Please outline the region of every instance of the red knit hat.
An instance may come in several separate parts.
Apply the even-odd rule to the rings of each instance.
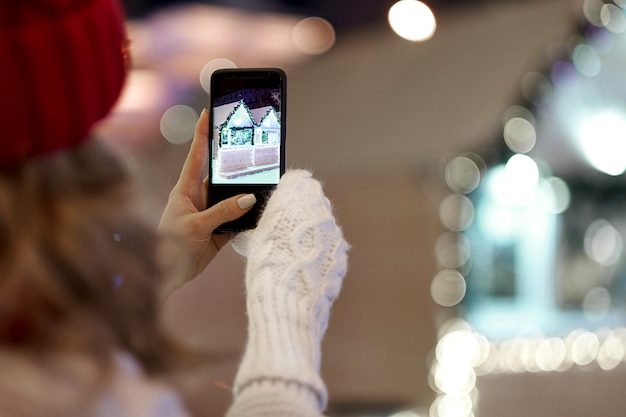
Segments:
[[[88,137],[93,124],[107,115],[116,101],[125,82],[127,41],[122,10],[116,0],[0,0],[0,167],[15,165],[32,156],[52,152],[78,144]]]

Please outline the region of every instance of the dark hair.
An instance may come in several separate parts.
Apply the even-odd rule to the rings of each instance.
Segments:
[[[75,351],[90,356],[107,367],[116,348],[126,350],[137,358],[149,374],[166,370],[174,357],[168,349],[175,349],[159,329],[159,301],[158,296],[161,274],[155,255],[157,241],[155,231],[140,222],[130,203],[130,183],[125,167],[112,152],[95,140],[89,140],[78,147],[35,159],[20,166],[0,171],[0,347],[33,352]]]

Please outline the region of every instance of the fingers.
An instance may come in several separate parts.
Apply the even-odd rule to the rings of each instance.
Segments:
[[[179,181],[185,183],[192,181],[202,180],[205,174],[204,170],[208,156],[208,136],[210,121],[209,112],[204,108],[196,124],[194,137],[180,175]]]
[[[256,197],[252,194],[241,194],[221,201],[202,212],[203,221],[208,230],[212,231],[222,224],[229,221],[235,220],[245,214],[256,202]]]

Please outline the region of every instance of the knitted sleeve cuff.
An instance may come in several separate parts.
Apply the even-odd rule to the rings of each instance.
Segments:
[[[287,381],[279,379],[264,379],[253,381],[241,388],[239,393],[235,393],[235,400],[225,417],[322,417],[318,405],[318,400],[314,391],[294,381]]]
[[[249,325],[247,347],[235,381],[235,393],[256,381],[263,380],[267,381],[278,380],[303,387],[314,393],[317,403],[317,407],[321,410],[325,408],[327,401],[327,390],[319,373],[320,365],[322,331],[314,312],[298,294],[268,285],[257,288],[252,284],[251,292],[262,298],[262,302],[256,297],[249,297],[247,305]],[[256,272],[260,281],[271,282],[272,276],[269,270],[262,268]],[[267,280],[261,278],[267,274]],[[327,317],[320,321],[327,322]]]

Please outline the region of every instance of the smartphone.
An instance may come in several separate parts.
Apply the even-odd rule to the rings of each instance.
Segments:
[[[241,193],[254,193],[258,201],[252,209],[239,219],[221,225],[215,232],[236,232],[254,228],[267,199],[285,171],[286,103],[286,75],[283,70],[276,68],[240,68],[216,70],[211,76],[210,89],[210,120],[209,133],[208,202],[210,207],[222,200]]]

